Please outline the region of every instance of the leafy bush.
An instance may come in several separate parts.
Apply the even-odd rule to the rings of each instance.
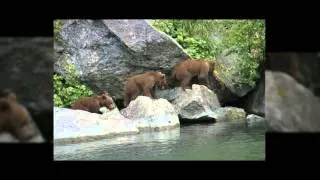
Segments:
[[[192,58],[199,59],[215,59],[216,51],[215,52],[216,48],[215,45],[211,44],[206,40],[199,38],[195,37],[191,37],[191,35],[184,30],[179,22],[180,21],[168,20],[153,20],[151,22],[153,26],[167,34],[176,40],[186,51]]]
[[[151,23],[153,26],[167,34],[176,40],[186,51],[192,58],[197,59],[216,60],[217,56],[222,54],[224,50],[229,50],[229,53],[235,53],[239,56],[234,66],[226,67],[219,65],[216,71],[216,74],[232,77],[237,76],[236,78],[230,78],[234,80],[236,86],[240,87],[244,85],[254,86],[259,75],[256,70],[261,60],[264,60],[265,42],[265,25],[263,20],[152,20]],[[232,72],[237,72],[237,74],[231,73]]]
[[[59,33],[60,33],[61,30],[63,25],[63,22],[59,20],[55,20],[54,23],[54,36],[55,40],[61,40],[62,39]]]
[[[80,83],[75,73],[75,69],[74,65],[70,64],[69,64],[66,69],[67,73],[65,77],[62,76],[57,74],[54,74],[53,80],[54,84],[54,105],[58,107],[70,107],[72,103],[80,97],[93,95],[93,91],[84,85]]]

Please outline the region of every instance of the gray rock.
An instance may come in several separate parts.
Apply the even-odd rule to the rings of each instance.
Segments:
[[[141,131],[157,131],[175,128],[180,126],[178,115],[175,110],[173,106],[165,99],[159,98],[161,99],[152,99],[148,97],[144,96],[138,96],[135,100],[131,101],[126,108],[121,110],[121,114],[127,118],[133,121],[136,127]]]
[[[251,114],[246,117],[248,118],[246,118],[248,123],[260,122],[266,120],[264,118],[254,114]]]
[[[244,109],[235,107],[224,107],[222,108],[218,108],[213,111],[212,115],[217,122],[229,122],[233,121],[242,122],[246,122],[246,111],[245,113]]]
[[[239,87],[235,86],[238,85],[237,81],[239,81],[241,77],[238,75],[239,71],[236,71],[237,61],[239,60],[239,56],[238,54],[233,52],[229,52],[229,50],[224,50],[217,58],[217,62],[219,65],[229,69],[228,71],[224,70],[219,71],[219,77],[222,82],[227,89],[225,89],[220,93],[219,94],[219,98],[221,99],[221,103],[224,102],[232,101],[244,96],[254,88],[247,85],[245,86],[246,85]]]
[[[162,98],[168,100],[170,102],[172,102],[179,97],[181,92],[181,88],[177,87],[171,89],[169,89],[171,88],[162,90],[158,89],[155,89],[155,94],[156,98]]]
[[[220,107],[219,101],[215,93],[205,86],[201,85],[193,84],[191,89],[187,89],[184,92],[180,87],[172,89],[166,90],[160,90],[156,91],[156,96],[159,98],[164,98],[169,100],[174,106],[180,117],[185,121],[213,120],[212,113],[216,108]]]
[[[159,70],[169,75],[176,62],[182,59],[190,58],[185,51],[171,38],[165,34],[158,31],[144,20],[68,20],[62,27],[60,34],[62,41],[55,41],[55,51],[57,59],[55,66],[55,71],[61,74],[65,74],[65,69],[69,63],[75,65],[77,73],[82,82],[86,84],[96,92],[104,90],[108,90],[115,100],[122,99],[123,89],[123,82],[128,76],[142,73],[148,70]]]
[[[54,131],[54,144],[75,143],[82,142],[91,141],[104,138],[108,138],[117,136],[136,134],[140,132],[135,126],[132,121],[126,118],[121,115],[117,108],[107,113],[103,114],[92,113],[80,110],[73,110],[64,108],[60,108],[54,107],[54,122],[55,126]]]
[[[299,83],[294,79],[290,76],[284,73],[278,72],[266,71],[266,104],[265,113],[269,131],[290,132],[315,132],[320,131],[320,123],[319,119],[320,115],[319,106],[320,108],[320,102],[318,98],[309,90]]]

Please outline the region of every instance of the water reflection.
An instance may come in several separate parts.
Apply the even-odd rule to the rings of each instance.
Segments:
[[[136,135],[101,140],[93,142],[60,146],[55,146],[54,151],[55,160],[252,160],[256,159],[263,160],[265,156],[265,140],[264,136],[266,128],[262,125],[249,126],[244,123],[215,123],[213,124],[195,124],[161,132],[143,133]]]

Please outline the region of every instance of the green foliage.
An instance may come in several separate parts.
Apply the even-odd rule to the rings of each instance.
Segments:
[[[151,21],[152,25],[156,27],[158,29],[169,35],[177,41],[186,51],[192,58],[197,59],[215,59],[216,51],[216,45],[211,42],[207,41],[207,40],[196,37],[193,37],[187,32],[182,28],[180,21],[168,20],[155,20]]]
[[[259,76],[257,69],[260,61],[264,60],[265,42],[265,22],[262,20],[152,20],[151,24],[158,29],[164,32],[176,40],[186,51],[193,59],[200,59],[215,60],[222,54],[236,53],[238,57],[235,64],[231,67],[218,66],[220,73],[230,77],[238,76],[236,78],[232,78],[236,86],[240,87],[244,85],[254,86],[256,81]],[[228,50],[228,53],[223,51]]]
[[[93,95],[93,91],[84,85],[80,83],[76,75],[75,66],[71,64],[67,64],[69,65],[66,68],[66,72],[67,72],[65,77],[63,77],[57,74],[54,74],[53,80],[54,84],[54,105],[58,107],[70,107],[71,104],[80,97],[89,96]]]
[[[62,39],[59,33],[60,33],[61,30],[63,25],[63,22],[59,20],[55,20],[54,23],[54,38],[57,40],[61,40]]]

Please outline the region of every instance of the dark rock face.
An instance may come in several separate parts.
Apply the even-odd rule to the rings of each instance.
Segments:
[[[248,93],[249,94],[245,97],[244,104],[244,109],[247,111],[245,112],[256,114],[261,116],[265,116],[265,77],[263,76],[258,85],[253,91]]]
[[[19,102],[27,107],[27,108],[31,113],[36,124],[47,140],[52,140],[52,130],[53,122],[52,118],[53,98],[53,84],[52,80],[53,68],[53,53],[52,48],[53,42],[53,38],[46,37],[24,38],[0,38],[0,90],[8,89],[17,95]],[[46,114],[45,118],[40,114]]]
[[[171,38],[163,33],[156,30],[144,20],[71,20],[65,22],[59,34],[61,40],[55,42],[55,53],[56,59],[55,68],[55,72],[59,73],[63,75],[68,64],[74,64],[76,68],[77,73],[82,81],[92,89],[97,92],[107,90],[115,100],[123,98],[123,81],[130,75],[142,73],[148,70],[158,70],[170,76],[172,69],[176,63],[182,59],[190,58],[176,42]]]

